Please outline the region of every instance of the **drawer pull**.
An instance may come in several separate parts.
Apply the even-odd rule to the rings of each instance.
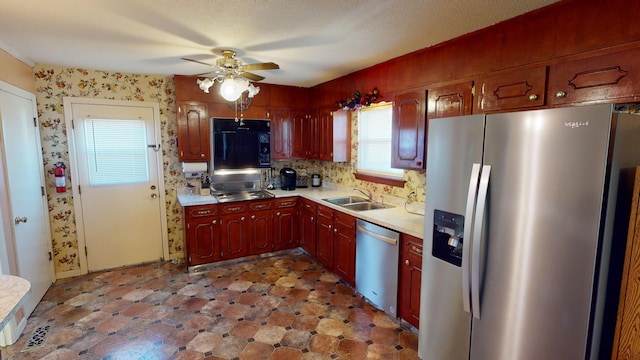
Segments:
[[[410,263],[409,260],[405,260],[405,263],[407,266],[411,264]]]
[[[201,210],[196,213],[199,215],[205,215],[210,213],[212,211],[208,210]]]
[[[568,95],[567,94],[566,92],[561,90],[556,93],[556,97],[559,98],[564,98]]]
[[[418,248],[415,246],[412,247],[415,252],[419,254],[422,254],[422,249]]]
[[[529,96],[529,100],[532,101],[536,101],[538,98],[537,94],[532,94],[530,95]]]

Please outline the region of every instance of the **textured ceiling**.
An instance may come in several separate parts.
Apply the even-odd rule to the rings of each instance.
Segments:
[[[273,61],[280,65],[280,70],[254,71],[267,78],[262,82],[268,83],[309,87],[413,51],[418,50],[550,4],[556,0],[223,0],[59,0],[46,2],[38,0],[0,0],[0,47],[26,62],[110,71],[163,75],[189,75],[209,71],[208,67],[200,64],[183,61],[182,56],[214,64],[222,49],[233,49],[244,63]]]

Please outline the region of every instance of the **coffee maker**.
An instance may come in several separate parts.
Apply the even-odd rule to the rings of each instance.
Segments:
[[[282,168],[280,171],[280,175],[281,189],[284,190],[295,190],[296,188],[296,183],[297,173],[294,169],[290,168]]]

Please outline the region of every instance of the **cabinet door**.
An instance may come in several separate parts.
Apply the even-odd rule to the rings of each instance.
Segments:
[[[305,158],[306,154],[305,137],[305,127],[309,125],[306,122],[306,113],[298,110],[299,111],[292,111],[292,143],[291,156],[294,158]]]
[[[401,234],[401,241],[399,281],[399,301],[398,312],[400,317],[417,328],[419,327],[420,295],[421,285],[422,251],[422,240],[418,238],[405,234]]]
[[[300,246],[308,253],[312,256],[316,257],[317,228],[316,209],[316,204],[308,200],[303,200],[300,204],[300,227],[299,232]]]
[[[296,214],[297,212],[295,207],[279,208],[275,210],[275,228],[274,232],[275,250],[291,249],[297,245],[297,230]]]
[[[245,213],[239,213],[235,214],[225,215],[221,217],[220,235],[221,239],[220,243],[221,259],[229,259],[247,256],[249,253],[249,247],[248,240],[250,237],[250,224]]]
[[[292,127],[289,109],[270,109],[268,112],[268,117],[270,120],[270,124],[271,160],[277,160],[288,159],[291,155],[291,145]]]
[[[216,247],[219,237],[218,233],[219,223],[218,217],[202,217],[189,220],[186,224],[187,266],[191,266],[209,263],[219,260],[219,252]]]
[[[219,251],[217,247],[219,240],[219,218],[217,214],[218,209],[216,205],[199,205],[197,206],[191,206],[183,208],[183,214],[185,223],[184,230],[185,239],[186,259],[187,266],[191,266],[214,262],[219,260]]]
[[[334,272],[350,284],[355,286],[355,264],[356,218],[352,216],[339,212],[335,212],[334,217],[334,229],[333,252],[334,256],[333,267]]]
[[[251,212],[248,220],[250,224],[250,228],[249,255],[255,255],[273,251],[275,246],[273,237],[274,231],[273,227],[274,221],[274,214],[272,210],[267,210],[263,211]]]
[[[337,110],[332,112],[326,109],[321,109],[318,123],[319,131],[319,159],[327,161],[338,162],[349,162],[351,159],[351,119],[349,111]]]
[[[500,110],[517,109],[542,106],[545,104],[546,74],[547,70],[546,65],[532,68],[504,73],[486,77],[480,80],[481,92],[479,97],[477,113],[488,112]]]
[[[333,210],[330,209],[323,206],[318,206],[317,211],[317,227],[316,250],[316,258],[328,269],[333,270],[333,240],[334,236],[333,215]]]
[[[636,101],[640,93],[640,49],[629,50],[552,65],[549,72],[549,83],[548,104],[553,105],[562,105],[575,103],[613,101],[619,102],[622,98],[631,101]]]
[[[206,161],[210,160],[210,136],[209,132],[210,126],[207,111],[207,104],[192,102],[177,102],[178,117],[177,121],[179,161]]]
[[[305,140],[306,152],[305,159],[319,159],[319,146],[320,142],[319,127],[319,114],[317,110],[309,110],[307,116],[307,124],[304,135]]]
[[[473,81],[468,82],[452,84],[428,89],[427,94],[428,99],[427,110],[427,119],[458,116],[466,115],[470,115],[472,110],[472,105]]]
[[[426,125],[426,114],[425,107],[426,91],[417,91],[399,95],[394,98],[393,111],[391,167],[396,168],[421,170],[424,169],[424,165]]]

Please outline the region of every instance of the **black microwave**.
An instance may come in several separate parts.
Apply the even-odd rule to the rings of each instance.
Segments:
[[[213,170],[234,169],[270,168],[270,124],[269,120],[246,119],[218,118],[211,118],[212,126],[212,135],[211,158]]]

